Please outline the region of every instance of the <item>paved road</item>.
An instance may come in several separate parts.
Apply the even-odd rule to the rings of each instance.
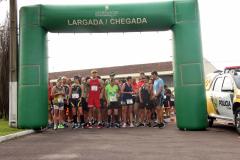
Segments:
[[[42,133],[38,133],[5,142],[0,144],[0,160],[76,160],[133,160],[137,159],[142,160],[228,160],[226,159],[236,160],[240,160],[240,138],[236,133],[233,127],[228,127],[221,125],[219,125],[206,131],[179,131],[174,124],[169,124],[166,128],[162,129],[146,128],[107,129],[76,129],[78,130],[67,129],[55,131],[49,130]]]

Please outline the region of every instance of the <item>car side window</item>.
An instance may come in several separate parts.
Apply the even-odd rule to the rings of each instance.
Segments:
[[[224,80],[222,88],[222,90],[233,90],[233,86],[232,81],[230,77],[225,77]]]
[[[221,90],[223,82],[223,77],[220,77],[216,79],[213,89],[214,90],[212,91],[221,92]]]

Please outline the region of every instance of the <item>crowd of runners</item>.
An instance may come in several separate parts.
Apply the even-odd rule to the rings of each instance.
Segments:
[[[73,81],[65,76],[57,78],[57,82],[53,83],[49,82],[48,92],[49,106],[49,128],[58,129],[69,127],[76,128],[91,128],[95,127],[98,128],[107,127],[105,128],[147,127],[164,128],[167,123],[164,119],[164,117],[169,119],[174,111],[174,105],[173,96],[171,90],[165,85],[163,80],[159,77],[157,72],[153,71],[150,76],[146,76],[144,73],[140,73],[138,82],[130,76],[123,80],[115,78],[115,73],[111,73],[109,79],[104,80],[99,77],[96,70],[91,70],[91,77],[86,77],[74,76]]]

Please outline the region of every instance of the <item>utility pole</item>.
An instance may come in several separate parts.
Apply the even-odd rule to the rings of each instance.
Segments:
[[[10,2],[10,43],[9,62],[9,126],[13,127],[17,127],[17,80],[17,64],[18,42],[18,38],[17,19],[17,0],[9,0]]]

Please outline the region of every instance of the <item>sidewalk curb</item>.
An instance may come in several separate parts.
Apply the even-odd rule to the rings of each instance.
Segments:
[[[2,142],[16,138],[30,134],[35,133],[35,131],[33,130],[25,130],[27,131],[23,131],[11,134],[4,136],[0,136],[0,144]]]

